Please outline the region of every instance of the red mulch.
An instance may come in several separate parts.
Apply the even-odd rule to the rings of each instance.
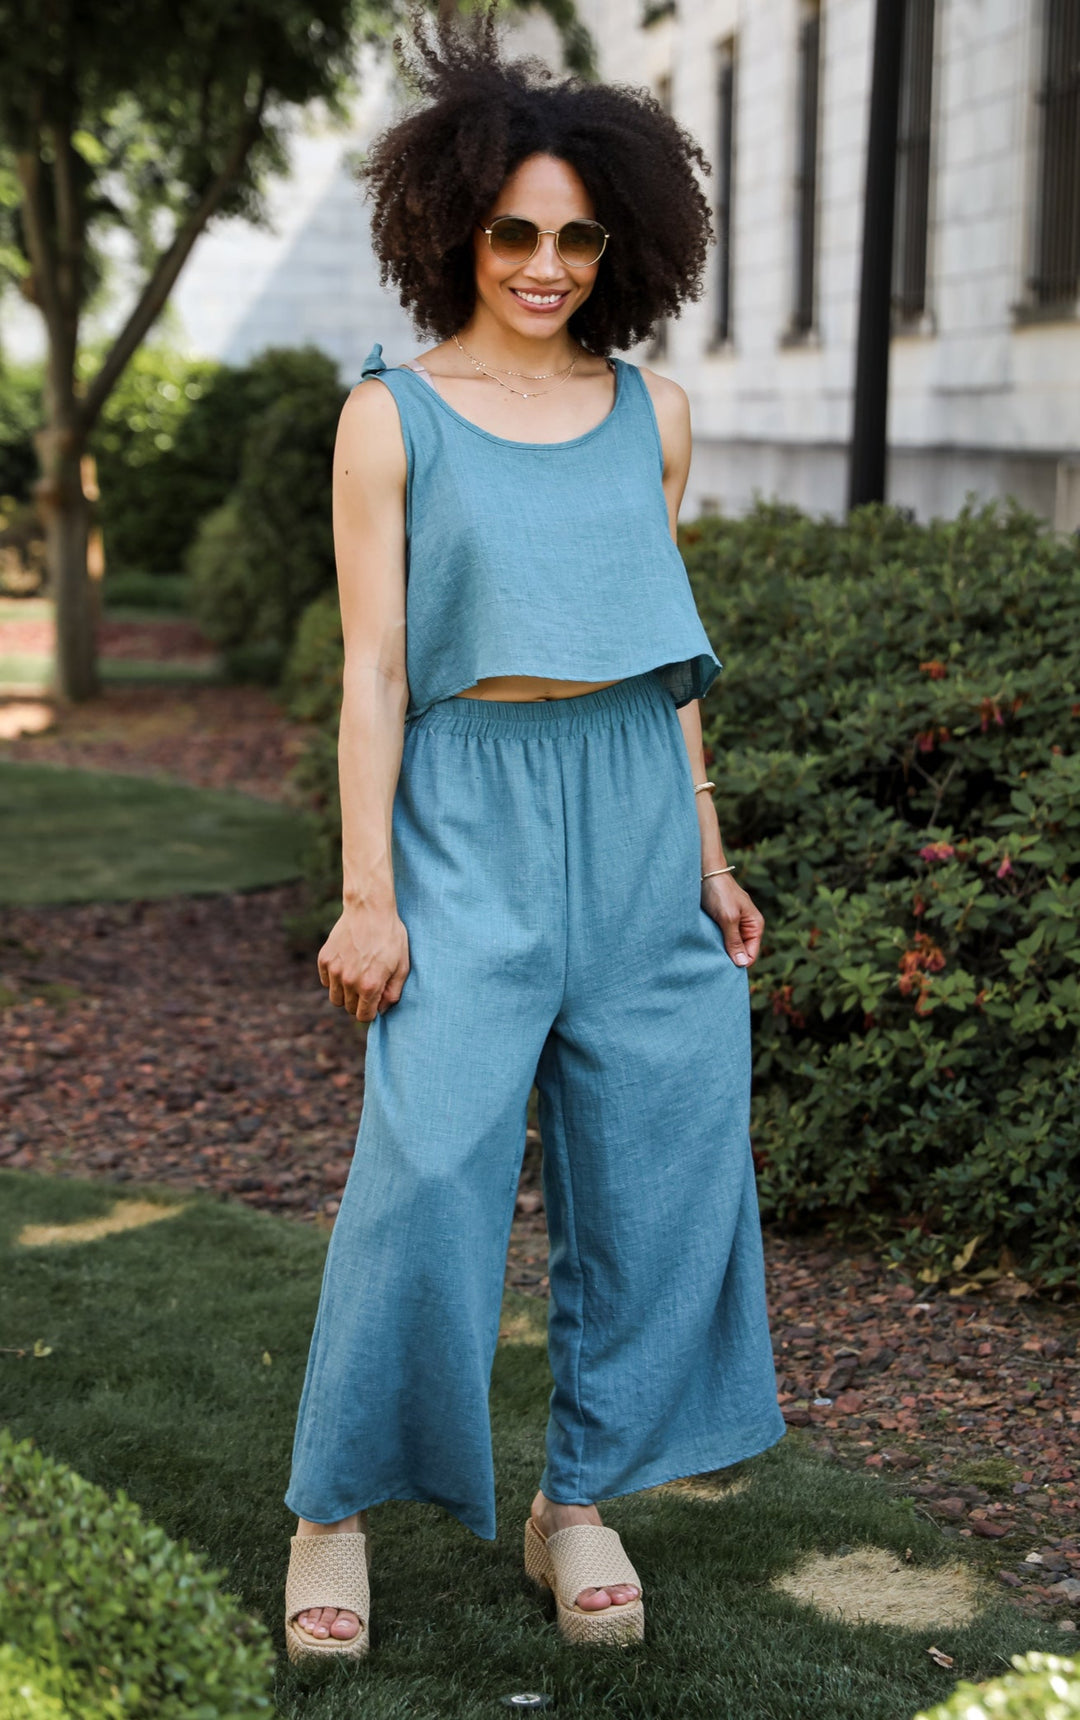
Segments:
[[[3,912],[0,922],[0,999],[5,1032],[0,1058],[0,1164],[29,1170],[202,1189],[329,1229],[348,1170],[361,1107],[364,1029],[329,1004],[318,980],[314,948],[297,953],[282,932],[282,917],[300,903],[299,885],[244,894]],[[948,1536],[1000,1542],[994,1564],[1018,1606],[1069,1625],[1080,1610],[1080,1310],[1034,1295],[1015,1278],[953,1296],[818,1236],[785,1237],[765,1228],[768,1292],[782,1408],[788,1421],[838,1463],[887,1473]],[[266,693],[250,688],[118,689],[64,717],[56,733],[0,745],[0,754],[167,772],[193,782],[278,794],[298,737]],[[530,1131],[507,1272],[512,1288],[546,1295],[546,1245],[536,1140]]]
[[[304,727],[285,718],[268,691],[258,686],[119,684],[107,686],[100,696],[60,714],[51,729],[0,740],[0,758],[167,777],[201,787],[231,788],[272,800],[292,799],[287,773],[304,743]],[[4,708],[26,707],[31,701],[26,694],[0,700],[0,733]]]
[[[96,630],[97,649],[103,657],[154,662],[180,660],[192,662],[209,662],[217,657],[217,649],[195,622],[183,617],[164,617],[137,622],[106,617],[98,622]],[[0,655],[17,654],[48,657],[55,649],[55,623],[50,615],[21,617],[8,612],[0,622]]]

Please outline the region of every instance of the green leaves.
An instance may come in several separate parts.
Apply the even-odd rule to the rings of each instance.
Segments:
[[[860,509],[842,524],[764,503],[738,521],[710,517],[682,530],[682,546],[701,615],[726,668],[703,713],[725,844],[767,920],[764,951],[751,973],[755,1055],[754,1130],[763,1211],[781,1221],[807,1212],[868,1233],[909,1264],[944,1268],[976,1229],[987,1248],[1008,1247],[1043,1286],[1076,1282],[1080,1271],[1080,1107],[1058,1098],[1075,1083],[1080,1023],[1080,563],[1076,550],[1015,506],[964,509],[955,520],[918,525],[891,508]]]
[[[32,1720],[52,1720],[53,1713],[94,1720],[270,1720],[274,1658],[267,1630],[220,1588],[221,1573],[211,1571],[185,1541],[177,1545],[121,1491],[113,1498],[25,1440],[16,1443],[7,1429],[0,1431],[0,1636],[20,1644],[18,1665],[0,1659],[0,1700],[4,1713]],[[3,1705],[6,1678],[19,1675],[26,1710]]]

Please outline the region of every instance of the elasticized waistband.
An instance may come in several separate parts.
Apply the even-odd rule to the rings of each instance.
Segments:
[[[407,727],[470,734],[494,734],[518,731],[567,734],[605,727],[631,711],[655,710],[659,706],[673,707],[671,696],[652,669],[582,694],[542,700],[496,700],[450,696],[431,705],[408,723]]]

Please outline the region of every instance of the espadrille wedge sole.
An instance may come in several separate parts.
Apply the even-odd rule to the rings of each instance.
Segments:
[[[623,1644],[644,1639],[643,1586],[614,1529],[592,1524],[575,1524],[545,1537],[530,1515],[525,1524],[524,1560],[527,1577],[555,1595],[558,1631],[567,1642],[575,1644]],[[618,1584],[636,1585],[640,1593],[634,1601],[589,1611],[576,1605],[576,1596],[585,1588],[600,1588]]]
[[[287,1652],[291,1661],[326,1655],[359,1657],[367,1653],[370,1645],[369,1590],[370,1547],[363,1531],[292,1536],[285,1594],[285,1631]],[[307,1609],[330,1607],[356,1612],[360,1623],[356,1634],[349,1638],[315,1638],[296,1623],[297,1616]]]

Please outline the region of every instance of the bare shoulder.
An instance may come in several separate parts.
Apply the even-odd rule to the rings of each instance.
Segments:
[[[653,404],[664,454],[665,479],[669,473],[685,478],[689,468],[691,453],[691,422],[689,401],[685,391],[678,383],[645,367],[640,367],[640,372]]]
[[[684,389],[671,378],[641,366],[639,369],[659,417],[662,412],[674,421],[684,417],[688,422],[690,411],[688,398]]]
[[[352,388],[342,407],[337,428],[336,451],[340,463],[346,472],[358,466],[381,481],[404,472],[405,452],[397,404],[390,390],[374,376],[365,379]]]

